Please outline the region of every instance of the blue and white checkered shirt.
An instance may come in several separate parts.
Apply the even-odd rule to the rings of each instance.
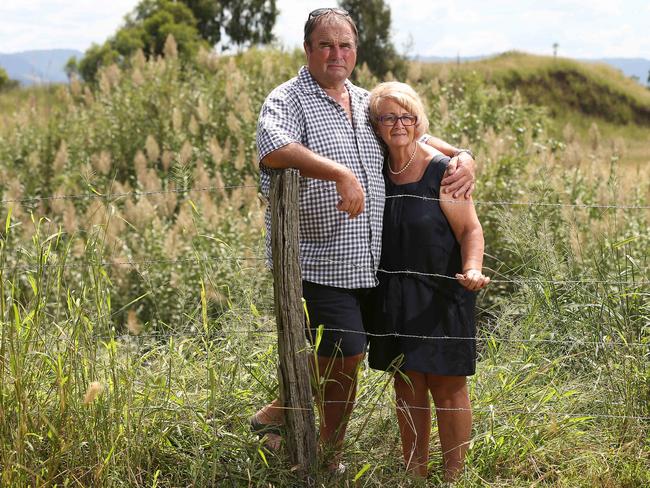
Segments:
[[[350,96],[353,122],[349,119],[344,109],[321,88],[304,65],[296,77],[275,88],[268,96],[260,112],[257,130],[257,143],[260,161],[268,154],[290,143],[299,143],[318,154],[331,159],[351,169],[365,190],[365,211],[354,219],[349,219],[347,213],[337,210],[338,197],[335,182],[301,177],[299,191],[300,227],[300,252],[302,279],[315,283],[348,289],[375,287],[376,281],[375,272],[380,260],[382,220],[385,192],[382,168],[384,159],[383,150],[369,121],[368,104],[369,93],[346,80],[345,84]],[[260,163],[261,188],[264,195],[269,196],[271,170]],[[271,259],[270,233],[271,219],[268,207],[265,218],[267,232],[266,247],[269,263]]]

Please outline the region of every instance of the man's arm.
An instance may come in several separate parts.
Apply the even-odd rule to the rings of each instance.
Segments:
[[[473,157],[468,153],[461,150],[434,136],[427,136],[426,143],[446,155],[452,158],[449,164],[446,172],[441,184],[445,193],[452,193],[453,198],[457,198],[463,194],[466,200],[470,197],[475,187],[475,174],[476,166]]]
[[[261,109],[258,121],[257,142],[261,165],[274,169],[297,168],[302,176],[336,182],[336,189],[340,197],[337,207],[340,211],[347,212],[350,218],[354,218],[364,210],[364,192],[358,181],[350,169],[330,159],[318,155],[301,144],[305,122],[305,116],[295,96],[277,88],[267,98]]]
[[[365,204],[365,197],[363,189],[354,174],[349,168],[317,154],[298,143],[290,143],[267,154],[262,160],[262,164],[270,168],[277,169],[293,168],[298,169],[301,175],[306,177],[336,182],[336,189],[340,197],[337,207],[338,210],[348,213],[350,218],[354,218],[363,212]]]

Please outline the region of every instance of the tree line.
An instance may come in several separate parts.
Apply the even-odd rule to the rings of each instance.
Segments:
[[[254,45],[267,45],[276,41],[272,32],[279,12],[275,0],[142,0],[127,17],[117,32],[102,44],[93,44],[81,59],[71,58],[66,65],[67,76],[77,75],[87,82],[94,81],[100,68],[114,63],[120,66],[126,66],[133,55],[140,50],[148,57],[163,55],[166,39],[173,35],[181,61],[192,59],[200,48],[211,49],[218,47],[224,50],[231,48],[239,49]],[[390,34],[391,20],[390,9],[383,0],[340,0],[339,6],[348,11],[357,24],[359,32],[358,61],[360,65],[366,63],[373,74],[382,77],[390,71],[399,75],[405,68],[405,62],[392,43]],[[298,31],[303,25],[295,25]]]

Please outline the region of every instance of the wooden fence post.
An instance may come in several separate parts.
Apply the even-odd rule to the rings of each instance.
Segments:
[[[304,313],[302,305],[302,286],[299,256],[299,216],[298,199],[299,175],[297,170],[289,169],[273,173],[270,193],[272,222],[271,229],[275,306],[278,335],[280,398],[285,408],[286,441],[292,465],[296,467],[306,480],[313,479],[316,465],[317,447],[313,401],[310,379],[309,354],[306,345],[304,326]]]

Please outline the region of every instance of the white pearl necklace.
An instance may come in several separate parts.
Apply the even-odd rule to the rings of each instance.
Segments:
[[[417,151],[418,145],[417,141],[416,141],[413,152],[412,153],[408,161],[404,167],[398,171],[394,171],[391,166],[390,162],[390,158],[389,157],[388,164],[388,168],[390,173],[394,175],[398,175],[406,171],[415,158],[415,155]]]

